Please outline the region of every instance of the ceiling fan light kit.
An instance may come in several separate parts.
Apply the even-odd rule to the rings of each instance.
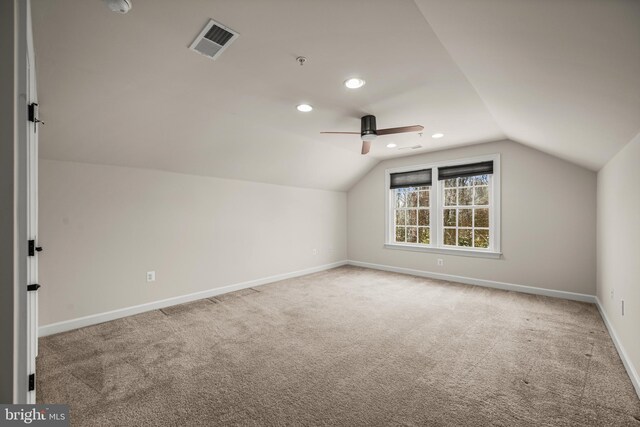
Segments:
[[[376,120],[375,116],[371,115],[366,115],[361,118],[361,139],[364,141],[370,141],[376,138],[377,136],[376,124]]]

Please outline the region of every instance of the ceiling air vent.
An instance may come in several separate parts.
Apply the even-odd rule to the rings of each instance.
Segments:
[[[211,19],[189,47],[191,49],[203,55],[215,60],[239,35],[238,33],[227,27]]]

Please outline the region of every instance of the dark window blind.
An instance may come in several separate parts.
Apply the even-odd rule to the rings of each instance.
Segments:
[[[392,173],[390,176],[390,189],[411,187],[430,186],[432,183],[432,169],[424,169],[420,170],[398,173]]]
[[[493,174],[493,161],[482,162],[462,165],[442,167],[438,168],[438,179],[441,180],[450,179],[460,177],[464,177],[488,174]]]

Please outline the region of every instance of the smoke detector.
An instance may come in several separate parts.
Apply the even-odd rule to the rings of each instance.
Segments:
[[[131,0],[102,0],[105,4],[111,11],[123,14],[125,14],[131,10],[132,6]]]
[[[215,60],[220,56],[225,49],[229,47],[234,40],[239,36],[239,33],[211,19],[206,25],[189,47],[191,49],[205,56]]]

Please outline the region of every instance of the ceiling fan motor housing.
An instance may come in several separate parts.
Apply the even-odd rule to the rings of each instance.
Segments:
[[[361,118],[361,139],[366,141],[375,139],[377,136],[376,118],[372,115],[366,115]]]

